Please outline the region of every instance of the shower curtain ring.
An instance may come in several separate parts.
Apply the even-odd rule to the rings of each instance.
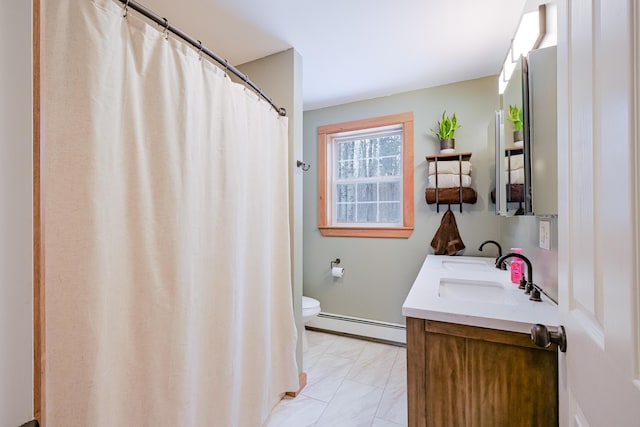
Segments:
[[[123,8],[123,12],[122,16],[123,18],[127,18],[128,14],[128,8],[130,0],[126,0],[126,2]]]
[[[163,33],[166,41],[167,39],[168,41],[169,34],[168,36],[169,24],[168,19],[163,17],[162,19],[164,20],[164,28]]]
[[[199,40],[197,40],[199,44],[199,50],[198,52],[200,62],[202,59],[203,45],[201,41]]]
[[[227,73],[229,65],[227,59],[224,60],[225,66],[225,70],[224,68],[225,76],[226,77],[228,77],[228,74]]]

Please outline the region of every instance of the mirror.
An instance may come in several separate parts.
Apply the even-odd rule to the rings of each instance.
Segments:
[[[496,213],[503,216],[522,215],[557,216],[557,127],[556,46],[530,51],[526,58],[520,57],[502,96],[502,109],[496,115],[496,186],[494,198],[496,203]],[[517,121],[522,122],[522,138],[517,131]]]
[[[527,91],[527,59],[521,56],[517,62],[513,72],[502,96],[502,108],[497,119],[496,127],[501,131],[497,133],[496,152],[496,183],[495,196],[497,213],[504,216],[521,215],[531,213],[531,185],[529,157],[525,152],[529,146],[529,139]]]
[[[557,50],[556,45],[542,49],[533,50],[529,54],[529,74],[528,79],[530,114],[529,120],[530,136],[532,211],[536,216],[556,216],[558,212],[557,183],[557,135],[558,131],[557,114]]]

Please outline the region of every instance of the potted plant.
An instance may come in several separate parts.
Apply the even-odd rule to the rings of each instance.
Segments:
[[[457,124],[457,119],[455,113],[451,116],[447,116],[444,110],[440,121],[438,121],[438,126],[436,130],[430,129],[440,141],[440,153],[450,153],[454,152],[455,141],[454,136],[456,130],[462,126]]]
[[[508,111],[508,115],[507,119],[513,123],[514,129],[513,136],[514,144],[517,146],[521,146],[523,143],[523,113],[522,108],[515,105],[509,105]]]

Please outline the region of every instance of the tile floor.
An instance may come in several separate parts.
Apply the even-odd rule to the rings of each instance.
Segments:
[[[299,396],[295,398],[285,397],[274,409],[265,427],[303,427],[307,426],[322,427],[390,427],[407,426],[406,359],[406,348],[313,331],[307,331],[308,347],[304,354],[304,370],[307,374],[307,385]]]

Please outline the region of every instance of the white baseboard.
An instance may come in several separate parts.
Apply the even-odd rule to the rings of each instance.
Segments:
[[[307,325],[314,328],[360,336],[398,343],[406,344],[406,328],[404,325],[373,320],[322,312],[310,321]]]

